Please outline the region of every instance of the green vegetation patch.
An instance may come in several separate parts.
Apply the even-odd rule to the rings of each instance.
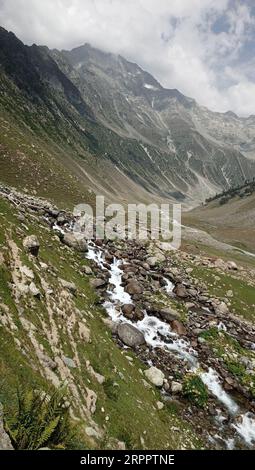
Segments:
[[[208,392],[207,388],[201,379],[198,374],[192,373],[188,373],[185,377],[183,384],[183,395],[193,404],[199,407],[204,408],[206,405],[208,401]]]

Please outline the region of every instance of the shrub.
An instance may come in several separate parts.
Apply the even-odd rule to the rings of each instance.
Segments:
[[[4,415],[4,426],[11,439],[14,448],[20,450],[27,449],[32,450],[36,450],[42,447],[54,447],[65,448],[68,441],[72,438],[69,409],[66,405],[64,396],[65,390],[62,388],[56,391],[50,396],[44,392],[33,390],[26,390],[23,388],[18,388],[17,393],[17,400],[18,404],[16,413],[11,417]]]
[[[194,373],[190,373],[186,375],[183,386],[183,395],[188,398],[190,402],[191,402],[197,406],[204,408],[205,407],[208,400],[208,392],[206,387],[199,376]]]
[[[211,328],[202,332],[199,336],[204,339],[207,340],[217,339],[219,336],[219,331],[217,327],[211,327]]]

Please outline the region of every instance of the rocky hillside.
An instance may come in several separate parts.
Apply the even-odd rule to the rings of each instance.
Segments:
[[[0,147],[1,179],[8,184],[51,198],[61,204],[64,197],[67,204],[93,199],[95,193],[103,194],[111,201],[128,201],[177,200],[188,206],[194,206],[210,195],[255,174],[255,163],[240,153],[240,148],[234,147],[203,130],[193,115],[200,109],[194,101],[184,96],[176,90],[166,90],[149,74],[145,72],[138,66],[118,57],[84,46],[69,52],[50,51],[45,47],[27,47],[12,34],[0,28],[0,124],[1,136]]]
[[[77,239],[71,231],[72,215],[57,208],[45,200],[22,194],[6,186],[1,186],[0,209],[1,234],[0,243],[0,363],[1,377],[0,398],[6,423],[17,411],[16,391],[19,383],[28,388],[45,391],[50,395],[62,384],[66,385],[71,418],[76,432],[67,448],[193,449],[198,448],[251,448],[255,442],[254,426],[255,340],[254,317],[254,271],[248,270],[232,261],[192,254],[182,251],[172,253],[166,243],[145,243]],[[3,429],[0,415],[0,446],[9,446],[8,437]]]

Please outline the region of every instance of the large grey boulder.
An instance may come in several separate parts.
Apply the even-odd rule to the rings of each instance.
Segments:
[[[136,328],[132,325],[127,323],[122,323],[118,326],[117,333],[118,335],[124,344],[130,347],[136,347],[145,343],[145,339],[143,333],[141,332]]]
[[[78,234],[69,233],[65,233],[65,234],[62,241],[67,246],[76,250],[76,251],[83,252],[87,252],[88,250],[88,246],[86,240],[83,236],[79,236]]]
[[[4,429],[3,420],[3,408],[0,402],[0,450],[13,450],[13,446],[12,446],[10,438]]]
[[[26,251],[30,253],[34,256],[38,256],[40,245],[40,244],[37,237],[34,235],[29,235],[31,236],[27,236],[23,241],[23,245]]]

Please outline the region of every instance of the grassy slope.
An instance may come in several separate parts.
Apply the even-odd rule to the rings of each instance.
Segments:
[[[218,201],[213,201],[207,205],[186,213],[183,218],[185,224],[191,226],[202,229],[209,233],[217,239],[234,245],[238,248],[244,249],[255,253],[255,239],[254,235],[255,219],[255,196],[253,193],[251,196],[242,198],[235,197],[225,204],[221,206]]]
[[[84,447],[104,447],[109,444],[110,437],[126,441],[127,447],[138,448],[179,448],[183,445],[190,447],[200,447],[201,443],[192,431],[190,424],[184,423],[173,410],[166,407],[159,412],[155,403],[160,399],[159,392],[153,388],[145,388],[141,371],[144,367],[131,352],[119,349],[102,321],[105,314],[97,304],[95,295],[89,285],[88,277],[80,274],[79,269],[86,261],[60,244],[46,228],[32,220],[25,222],[29,230],[24,230],[25,234],[34,233],[39,237],[41,244],[39,259],[48,265],[47,275],[43,274],[53,291],[53,300],[58,308],[63,309],[59,287],[58,276],[74,282],[78,288],[79,295],[73,298],[72,310],[77,307],[90,330],[91,342],[86,342],[79,337],[76,325],[70,338],[67,329],[67,321],[72,312],[66,312],[67,318],[55,317],[57,332],[59,339],[58,347],[61,354],[74,358],[75,352],[72,340],[76,343],[80,366],[70,370],[69,384],[72,380],[79,390],[80,407],[72,396],[71,388],[69,399],[74,408],[74,412],[80,419],[80,434],[77,445]],[[15,390],[18,382],[24,383],[28,386],[42,388],[48,387],[49,383],[29,335],[21,321],[21,317],[34,324],[36,341],[43,346],[45,353],[54,360],[57,353],[42,327],[43,323],[50,332],[52,327],[44,294],[40,300],[33,300],[28,296],[22,297],[18,303],[14,301],[10,288],[12,263],[10,251],[7,247],[7,236],[15,242],[20,249],[20,257],[23,263],[34,271],[36,285],[42,290],[40,279],[41,274],[21,247],[23,238],[15,212],[8,203],[0,199],[0,252],[1,256],[0,271],[0,304],[5,304],[9,309],[9,315],[13,320],[13,330],[0,323],[0,401],[11,410],[15,404]],[[86,394],[86,387],[95,391],[98,398],[94,420],[104,431],[104,436],[96,443],[90,440],[84,432],[86,421],[81,413]],[[106,385],[100,385],[90,374],[84,363],[89,360],[95,371],[103,375],[107,379]],[[180,428],[180,432],[171,431],[172,426]],[[132,356],[133,362],[129,361],[126,356]],[[141,436],[145,441],[141,445]],[[59,375],[58,367],[55,373]],[[109,415],[109,421],[104,420]],[[2,315],[3,305],[0,309]]]

